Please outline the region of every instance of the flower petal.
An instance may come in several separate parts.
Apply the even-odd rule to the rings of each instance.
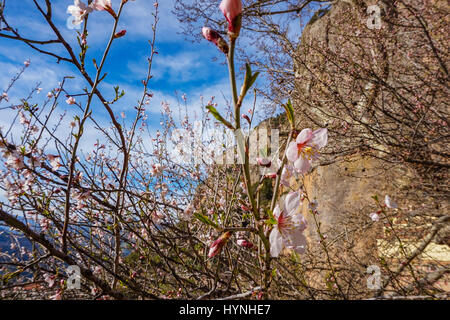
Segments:
[[[294,162],[298,159],[298,152],[297,143],[295,142],[290,142],[290,143],[286,151],[286,156],[289,161]]]
[[[271,256],[276,258],[282,250],[284,246],[284,244],[282,236],[277,227],[274,227],[269,237],[270,246],[270,250]]]
[[[279,216],[281,212],[279,206],[277,205],[274,209],[273,214],[276,219],[278,219]]]
[[[285,207],[288,215],[292,215],[296,213],[298,210],[300,206],[301,198],[300,192],[296,191],[297,192],[291,192],[286,196],[285,201]]]
[[[310,160],[307,159],[303,157],[299,157],[294,163],[294,167],[297,172],[302,173],[307,173],[311,167],[311,165]]]
[[[328,137],[328,132],[326,128],[320,128],[322,129],[315,130],[313,133],[313,138],[312,138],[310,143],[311,145],[315,145],[318,149],[325,147],[327,143]]]
[[[313,133],[311,129],[309,128],[305,128],[307,129],[303,129],[297,137],[296,142],[300,144],[303,144],[307,142],[312,138],[313,138]]]
[[[302,229],[298,228],[297,228],[292,231],[287,234],[286,233],[285,239],[286,245],[288,245],[297,252],[301,254],[305,252],[307,247],[307,241],[305,236],[303,233]]]
[[[389,195],[386,195],[385,198],[385,203],[386,207],[393,209],[397,208],[397,204],[393,201],[391,199]]]

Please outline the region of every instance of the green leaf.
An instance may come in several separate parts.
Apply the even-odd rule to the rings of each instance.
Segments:
[[[270,219],[275,219],[274,215],[273,214],[272,210],[268,209],[266,209],[266,212]]]
[[[274,218],[272,217],[268,219],[264,222],[269,226],[273,226],[277,224],[277,220]]]
[[[253,85],[257,78],[260,72],[257,72],[253,74],[251,69],[250,64],[247,63],[246,66],[246,70],[244,83],[241,89],[240,98],[243,99],[248,91]]]
[[[223,123],[224,125],[230,129],[234,130],[234,128],[231,123],[224,119],[220,114],[212,105],[211,105],[206,106],[206,107],[216,119]]]
[[[290,98],[287,103],[288,104],[284,104],[283,106],[286,111],[287,118],[291,125],[291,128],[294,129],[295,127],[295,123],[294,112],[292,104]]]
[[[274,268],[271,273],[273,279],[274,278],[275,278],[277,274],[277,268]]]
[[[204,223],[213,227],[217,229],[219,229],[219,226],[208,218],[208,217],[200,213],[197,212],[193,214],[197,219]]]

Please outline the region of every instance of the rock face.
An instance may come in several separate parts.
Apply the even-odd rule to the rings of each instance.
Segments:
[[[317,218],[321,223],[321,230],[332,235],[337,235],[348,232],[346,237],[342,237],[343,242],[348,240],[348,236],[352,234],[351,230],[372,223],[368,215],[376,210],[376,204],[373,196],[377,194],[382,202],[385,194],[395,195],[398,190],[410,183],[410,179],[406,171],[399,169],[387,172],[383,170],[381,161],[372,158],[355,155],[351,158],[341,162],[336,162],[329,165],[319,166],[304,178],[304,188],[310,198],[318,201],[318,208],[319,214]],[[308,231],[310,239],[319,240],[315,228],[311,227]],[[310,226],[314,225],[305,205],[304,215],[308,217]]]
[[[338,2],[312,19],[303,31],[301,44],[294,58],[296,77],[296,88],[293,99],[299,129],[306,128],[328,127],[330,132],[329,145],[322,163],[304,178],[303,186],[310,200],[317,199],[319,214],[313,217],[305,205],[303,211],[309,222],[308,235],[310,250],[320,249],[316,221],[330,246],[330,255],[339,264],[352,264],[361,266],[361,273],[365,272],[364,265],[379,264],[379,257],[389,251],[389,259],[404,259],[393,234],[386,233],[387,223],[373,223],[368,215],[380,209],[372,197],[377,194],[382,205],[386,193],[399,203],[399,211],[392,210],[394,229],[399,238],[417,248],[439,216],[448,215],[449,199],[448,182],[448,145],[438,143],[431,145],[425,134],[440,132],[434,141],[448,141],[448,118],[442,127],[431,128],[437,119],[430,119],[428,125],[421,127],[430,112],[416,118],[420,97],[436,98],[435,103],[424,108],[435,111],[438,118],[448,115],[444,88],[441,81],[448,78],[448,59],[442,58],[447,49],[443,40],[449,8],[447,1],[423,2],[406,2],[349,0]],[[439,256],[427,251],[417,259],[419,264],[430,263],[450,264],[450,249],[448,245],[448,221],[434,241],[439,245]],[[367,8],[373,4],[379,4],[381,21],[385,25],[379,30],[369,30]],[[435,46],[436,51],[424,49],[427,44],[421,41],[429,36],[428,46]],[[419,73],[428,78],[426,86],[419,79]],[[380,243],[389,244],[389,250],[381,249]],[[413,32],[404,28],[406,24],[417,29]],[[430,23],[422,30],[421,19]],[[433,190],[424,186],[428,183],[433,185]],[[415,154],[408,158],[407,152]],[[421,162],[431,164],[426,167]]]

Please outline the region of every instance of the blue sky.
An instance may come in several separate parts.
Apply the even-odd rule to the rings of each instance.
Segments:
[[[225,57],[214,45],[206,41],[194,42],[186,40],[186,36],[181,33],[181,26],[172,12],[174,0],[159,0],[160,19],[157,31],[156,48],[158,52],[154,60],[150,90],[155,94],[147,108],[149,115],[148,124],[153,132],[159,129],[161,102],[166,100],[175,110],[181,100],[181,95],[187,94],[187,109],[191,118],[201,113],[200,96],[204,97],[205,102],[214,96],[220,110],[224,110],[229,100],[230,95],[228,74]],[[113,86],[120,86],[127,94],[113,108],[118,116],[123,111],[127,116],[125,121],[131,121],[134,117],[134,106],[142,94],[141,80],[145,78],[150,47],[147,43],[152,34],[151,26],[153,21],[154,0],[138,0],[127,2],[118,29],[127,29],[127,35],[114,42],[104,70],[109,74],[99,87],[106,93],[107,100],[113,99]],[[57,63],[55,58],[39,54],[22,43],[0,37],[0,93],[6,88],[12,76],[22,67],[25,60],[30,60],[31,64],[21,79],[9,93],[11,103],[18,103],[39,81],[42,93],[33,97],[32,102],[41,104],[45,99],[46,93],[57,86],[64,76],[76,76],[67,84],[67,90],[72,94],[81,93],[86,84],[77,71],[66,62]],[[22,36],[39,40],[47,40],[56,38],[41,15],[35,8],[32,0],[7,0],[5,14],[10,24],[17,28]],[[94,75],[92,59],[100,60],[113,25],[113,18],[106,12],[95,12],[90,15],[88,25],[89,32],[88,43],[90,47],[86,61],[87,69]],[[76,32],[67,27],[67,22],[70,16],[67,12],[67,8],[74,0],[53,0],[53,20],[78,55],[79,50],[76,39]],[[96,100],[93,107],[95,118],[107,127],[109,120],[104,109]],[[0,105],[0,126],[5,127],[11,120],[12,114],[3,109],[6,105],[4,100]],[[294,38],[300,36],[301,32],[298,21],[293,18],[291,32]],[[89,142],[98,138],[98,133],[93,130],[86,130],[83,140]],[[60,102],[59,110],[74,114],[74,109],[64,103],[65,99]],[[47,47],[65,56],[65,49],[58,44]],[[253,100],[248,98],[243,107],[244,113],[251,105]],[[113,8],[117,10],[120,0],[112,0]],[[263,83],[264,79],[262,74],[255,85]],[[219,17],[221,12],[217,9]]]
[[[159,115],[161,101],[168,101],[174,108],[182,94],[187,94],[191,114],[200,112],[200,96],[204,97],[207,102],[212,95],[221,100],[222,95],[228,95],[228,77],[224,55],[206,40],[199,43],[186,41],[178,22],[171,12],[173,4],[172,0],[159,1],[160,19],[157,31],[157,50],[159,54],[155,56],[150,87],[155,96],[147,110],[154,116],[149,118],[149,125],[156,128],[159,124]],[[113,87],[119,85],[126,93],[125,97],[113,108],[118,114],[123,111],[132,118],[133,106],[142,94],[141,80],[145,78],[147,67],[147,59],[150,49],[148,42],[151,36],[152,13],[154,0],[137,0],[128,3],[125,7],[119,28],[128,30],[126,36],[115,41],[108,59],[105,70],[109,74],[100,87],[112,97]],[[65,76],[76,76],[75,80],[70,80],[68,89],[72,94],[80,93],[85,84],[75,69],[65,62],[56,65],[54,58],[39,54],[22,43],[6,39],[0,37],[0,91],[5,90],[11,77],[22,67],[24,61],[30,59],[31,63],[23,77],[9,93],[11,104],[26,95],[37,82],[41,82],[42,91],[41,96],[35,96],[34,102],[43,101],[47,92],[56,87],[59,81]],[[4,13],[11,24],[18,28],[20,33],[25,37],[42,40],[55,39],[52,31],[35,9],[32,0],[16,1],[9,0]],[[89,16],[89,32],[88,43],[90,47],[86,61],[89,70],[93,73],[92,59],[100,60],[113,24],[113,19],[105,12],[95,12]],[[71,30],[66,26],[69,15],[66,11],[68,6],[74,2],[70,0],[53,1],[53,10],[54,20],[64,36],[78,52],[75,30]],[[94,109],[98,116],[107,121],[106,115],[101,107]],[[64,55],[64,49],[59,46],[48,47]],[[113,6],[116,10],[120,0],[112,0]],[[61,109],[69,107],[61,105]],[[0,107],[5,107],[4,101]]]

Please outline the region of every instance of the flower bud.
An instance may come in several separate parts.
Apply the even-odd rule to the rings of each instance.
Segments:
[[[223,53],[228,54],[229,49],[228,46],[227,42],[221,37],[219,33],[212,29],[208,27],[203,27],[202,29],[202,33],[205,39],[209,41],[214,43]]]
[[[219,7],[227,20],[229,25],[228,30],[229,36],[232,38],[238,38],[241,26],[242,10],[242,0],[222,0],[222,1]]]
[[[248,115],[244,114],[243,113],[241,117],[246,120],[249,124],[251,124],[251,120]]]
[[[210,248],[208,255],[209,258],[211,258],[215,256],[220,252],[231,236],[231,232],[227,231],[228,232],[223,233],[218,239],[214,241]]]
[[[271,168],[271,161],[267,158],[256,158],[256,160],[258,164],[258,165],[269,168],[270,166]]]
[[[114,36],[114,38],[119,38],[125,36],[127,31],[124,29],[125,30],[121,30],[121,31],[116,33]]]
[[[254,244],[251,242],[245,239],[239,239],[236,241],[237,245],[238,245],[244,248],[248,248],[250,249],[254,247]]]

